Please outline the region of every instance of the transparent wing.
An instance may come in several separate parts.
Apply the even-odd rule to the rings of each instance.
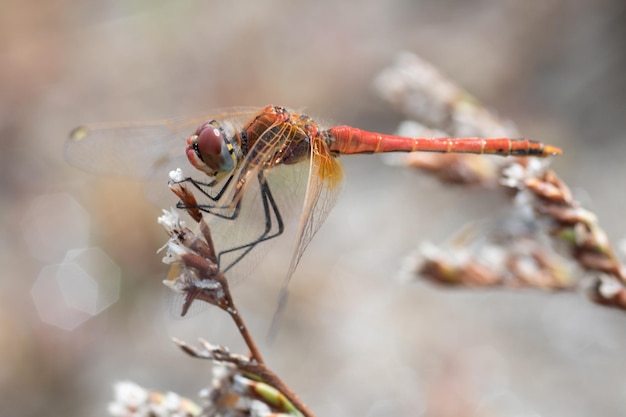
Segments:
[[[228,121],[239,128],[257,112],[260,108],[232,108],[211,112],[207,115],[183,119],[168,119],[144,122],[136,122],[93,124],[78,127],[71,132],[64,149],[65,157],[70,164],[81,169],[94,173],[148,180],[159,172],[167,173],[166,169],[177,164],[181,167],[187,166],[185,155],[185,140],[202,122],[209,120]]]
[[[292,239],[294,235],[294,221],[300,212],[306,188],[306,180],[309,168],[307,163],[286,166],[278,166],[265,173],[266,179],[285,229],[282,235],[259,243],[230,269],[226,273],[227,279],[231,282],[238,282],[248,276],[278,240],[283,238]],[[242,198],[240,216],[234,221],[221,219],[214,216],[207,216],[217,250],[221,251],[249,243],[257,239],[264,233],[268,218],[271,225],[268,235],[272,235],[278,232],[279,225],[275,213],[270,209],[267,213],[264,207],[263,198],[259,183],[254,176]],[[222,256],[220,263],[224,269],[236,260],[241,252],[232,252]]]
[[[217,110],[197,117],[138,122],[90,124],[78,127],[71,132],[64,148],[65,158],[71,165],[89,172],[115,177],[119,177],[143,181],[148,198],[162,208],[168,208],[174,205],[177,201],[167,187],[169,171],[180,168],[188,175],[201,182],[206,182],[208,178],[205,174],[191,167],[185,155],[186,139],[199,125],[208,120],[227,121],[236,128],[240,128],[261,109],[248,107]]]
[[[309,172],[304,200],[301,212],[294,249],[291,256],[289,268],[279,297],[279,302],[274,314],[269,334],[270,341],[275,337],[285,308],[288,296],[288,285],[305,250],[315,234],[319,229],[340,195],[343,176],[343,169],[338,159],[331,155],[326,144],[322,141],[315,141],[312,145]]]
[[[312,143],[311,152],[310,167],[305,197],[298,227],[298,232],[286,279],[286,286],[291,278],[306,248],[335,204],[340,194],[343,175],[343,169],[338,159],[331,155],[325,142],[319,140]]]

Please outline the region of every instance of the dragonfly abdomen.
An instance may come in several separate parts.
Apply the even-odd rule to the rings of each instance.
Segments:
[[[560,154],[561,149],[528,139],[492,138],[413,138],[382,134],[345,126],[338,126],[330,129],[327,134],[330,150],[342,154],[394,152],[412,152],[421,151],[426,152],[459,153],[490,154],[545,157]]]

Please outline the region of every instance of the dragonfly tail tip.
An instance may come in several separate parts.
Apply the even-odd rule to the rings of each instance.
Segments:
[[[554,146],[549,145],[545,145],[544,149],[543,150],[543,155],[546,156],[554,156],[561,155],[563,151],[559,148]]]

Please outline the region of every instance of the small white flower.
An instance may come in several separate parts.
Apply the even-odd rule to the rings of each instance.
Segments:
[[[445,258],[445,252],[438,246],[428,241],[424,241],[419,247],[419,251],[426,259],[433,260],[439,260]]]
[[[250,389],[250,383],[251,381],[247,378],[241,375],[237,374],[236,373],[233,377],[233,383],[232,388],[233,392],[234,392],[240,395],[246,395],[246,394]]]
[[[219,290],[221,289],[221,285],[218,281],[203,279],[205,280],[200,280],[195,283],[195,287],[214,291]]]
[[[177,394],[172,392],[167,392],[162,399],[162,404],[164,408],[170,411],[176,411],[182,409],[182,401],[181,397]]]
[[[108,412],[115,417],[130,417],[128,416],[140,417],[149,416],[149,392],[143,388],[136,384],[128,381],[119,382],[114,385],[114,401],[108,405]]]
[[[172,237],[165,246],[167,249],[166,255],[163,257],[162,262],[169,265],[181,262],[183,255],[190,253],[190,250],[176,239]]]
[[[276,415],[270,408],[268,405],[263,402],[256,400],[250,402],[250,413],[251,417],[266,417]]]
[[[599,292],[604,298],[609,299],[613,297],[623,288],[621,284],[615,279],[611,277],[605,276],[601,276],[601,283],[599,288]]]
[[[148,391],[133,382],[127,381],[124,381],[114,384],[114,397],[116,402],[124,404],[130,407],[137,407],[147,402],[149,395]]]
[[[453,250],[445,249],[427,241],[420,245],[418,250],[419,252],[425,260],[437,262],[443,262],[450,265],[456,266],[463,265],[470,261],[471,255],[469,251],[462,248],[460,248]]]
[[[231,364],[224,362],[215,362],[212,369],[213,381],[220,381],[229,378],[232,372],[233,367]],[[205,346],[213,346],[207,342]]]
[[[512,188],[522,188],[524,180],[526,179],[526,172],[524,168],[520,164],[514,163],[503,169],[502,173],[503,175],[501,182],[502,185]]]
[[[172,182],[177,183],[183,181],[184,181],[185,177],[183,173],[182,169],[178,168],[169,172],[169,177]]]
[[[169,279],[166,279],[162,281],[163,284],[175,292],[183,294],[186,293],[186,287],[181,281],[177,279],[173,280]]]
[[[178,213],[175,209],[171,208],[169,211],[164,209],[162,210],[163,214],[157,218],[158,223],[165,228],[167,233],[171,235],[176,232],[181,231],[185,226],[185,222],[180,217]]]

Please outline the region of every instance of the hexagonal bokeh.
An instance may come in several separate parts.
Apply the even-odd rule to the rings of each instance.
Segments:
[[[107,308],[119,299],[119,292],[121,280],[121,271],[119,266],[103,251],[98,247],[91,248],[75,249],[67,252],[64,262],[66,264],[76,264],[83,270],[96,282],[98,289],[97,299],[95,301],[93,313],[97,314]]]
[[[52,194],[45,194],[33,199],[22,220],[23,237],[29,249],[30,254],[34,257],[45,262],[59,262],[68,249],[87,245],[89,238],[90,216],[78,202],[70,195],[66,193],[54,193]]]
[[[52,265],[44,267],[35,281],[31,290],[31,294],[37,310],[42,321],[66,330],[72,330],[94,315],[90,313],[70,306],[66,299],[77,298],[75,294],[64,294],[63,289],[68,287],[68,281],[90,280],[85,273],[76,265],[71,265],[62,264],[58,265]],[[65,279],[65,285],[60,285],[59,281],[59,277],[70,277]],[[85,286],[93,288],[88,282]]]
[[[114,303],[119,297],[119,291],[121,276],[120,267],[99,248],[88,248],[68,251],[64,263],[44,267],[35,281],[31,291],[34,303],[42,321],[67,330],[71,330],[102,311]]]

